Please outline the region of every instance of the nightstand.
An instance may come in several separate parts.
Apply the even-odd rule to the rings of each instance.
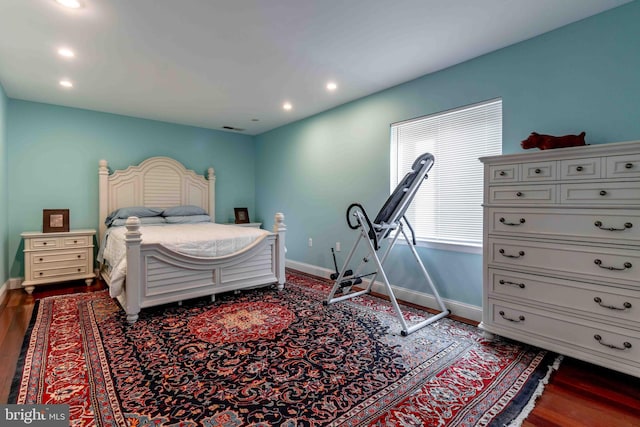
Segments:
[[[25,232],[21,234],[24,242],[25,281],[21,284],[30,295],[37,285],[84,279],[87,285],[91,285],[95,276],[93,254],[93,237],[97,231],[89,229],[85,230],[74,230],[67,232],[44,233],[38,232]]]

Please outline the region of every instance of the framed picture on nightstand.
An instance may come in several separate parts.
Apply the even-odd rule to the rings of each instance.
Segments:
[[[43,233],[60,232],[69,232],[69,209],[43,209]]]
[[[241,224],[250,223],[248,211],[248,208],[234,208],[235,219],[235,223],[237,224]]]

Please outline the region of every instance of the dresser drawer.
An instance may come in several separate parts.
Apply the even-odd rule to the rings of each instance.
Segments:
[[[614,205],[618,204],[625,205],[640,205],[640,182],[620,182],[618,183],[595,183],[573,184],[563,184],[560,186],[561,200],[561,204],[608,205]]]
[[[616,320],[625,322],[629,325],[640,323],[640,291],[636,291],[557,278],[496,269],[489,269],[489,280],[491,297],[512,299],[522,304],[526,301],[547,305],[564,312],[582,313],[582,315],[599,317],[603,321],[612,321]]]
[[[636,178],[640,177],[640,154],[632,154],[634,155],[620,156],[611,156],[606,159],[606,174],[607,178],[623,178],[632,177]]]
[[[629,249],[608,248],[593,246],[574,245],[506,239],[488,238],[488,247],[489,265],[494,266],[515,266],[543,274],[547,274],[551,272],[562,273],[589,281],[600,280],[607,282],[630,285],[640,290],[640,251]]]
[[[555,312],[540,310],[534,310],[521,305],[500,302],[489,299],[490,308],[489,315],[492,323],[513,330],[517,333],[525,333],[537,335],[556,342],[560,345],[576,348],[590,353],[603,355],[609,358],[622,359],[636,367],[640,366],[640,335],[637,331],[597,323],[590,321],[559,315]]]
[[[506,183],[517,182],[519,178],[518,174],[519,168],[519,164],[510,164],[506,165],[501,165],[491,166],[489,169],[489,182],[494,183]]]
[[[556,163],[553,161],[543,162],[527,163],[521,164],[522,177],[522,181],[531,181],[547,181],[556,179]]]
[[[601,166],[601,158],[587,158],[563,160],[560,163],[560,177],[562,180],[585,179],[596,179],[602,177]]]
[[[520,185],[518,186],[490,186],[489,191],[490,203],[528,204],[532,203],[539,204],[550,204],[555,203],[556,186],[552,185]]]
[[[38,264],[38,268],[46,268],[47,265],[53,265],[60,266],[62,265],[67,266],[84,265],[89,258],[88,250],[81,250],[79,251],[73,251],[35,252],[27,254],[27,261],[30,261],[34,266]]]
[[[585,240],[590,239],[597,239],[601,241],[634,244],[640,243],[640,211],[634,210],[586,209],[577,211],[573,210],[517,208],[488,208],[489,233],[513,236],[532,236],[559,240],[566,238]]]
[[[66,248],[85,247],[93,243],[90,240],[91,236],[74,236],[72,237],[65,237],[61,239],[61,247]]]

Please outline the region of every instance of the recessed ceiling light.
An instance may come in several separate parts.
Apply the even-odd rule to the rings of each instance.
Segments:
[[[337,84],[334,82],[330,82],[326,84],[326,89],[330,91],[335,91],[337,88]]]
[[[61,48],[57,50],[59,55],[67,58],[71,58],[75,57],[75,53],[70,49],[66,48]]]
[[[283,109],[288,111],[292,109],[292,104],[288,102],[285,102],[283,105]]]
[[[70,88],[73,87],[73,83],[69,80],[68,80],[64,79],[66,80],[62,80],[58,83],[62,86],[66,88]]]
[[[81,7],[82,5],[80,1],[78,0],[56,0],[57,3],[65,7],[70,8],[76,9]]]

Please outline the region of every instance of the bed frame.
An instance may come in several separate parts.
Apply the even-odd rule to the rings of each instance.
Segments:
[[[220,257],[210,258],[194,257],[174,252],[159,244],[142,244],[139,218],[129,217],[126,225],[127,267],[126,280],[121,293],[117,298],[127,315],[127,321],[132,324],[137,320],[139,312],[143,308],[205,296],[215,299],[215,294],[244,288],[275,284],[281,291],[285,282],[285,235],[284,214],[276,213],[274,231],[258,244],[240,252]],[[99,243],[107,229],[104,222],[109,213],[120,207],[143,206],[164,208],[181,205],[196,205],[206,210],[215,223],[215,177],[213,168],[209,168],[207,178],[187,169],[176,160],[166,157],[152,157],[135,166],[109,173],[107,160],[99,160]],[[106,283],[111,284],[108,270],[100,265],[100,274]]]

